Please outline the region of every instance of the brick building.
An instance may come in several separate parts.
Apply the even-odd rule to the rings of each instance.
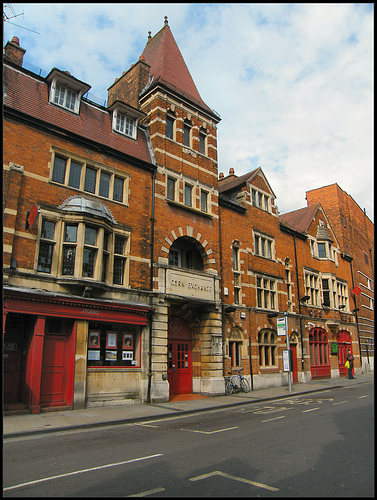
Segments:
[[[237,178],[232,168],[227,178],[220,174],[219,191],[223,297],[224,305],[224,372],[242,367],[246,376],[250,376],[253,387],[259,388],[286,383],[287,375],[283,368],[283,350],[287,349],[287,335],[280,335],[277,326],[278,318],[286,318],[289,347],[292,353],[292,382],[303,382],[316,378],[335,377],[347,374],[344,366],[346,349],[350,348],[357,359],[359,351],[356,321],[350,307],[349,296],[350,270],[348,262],[342,258],[340,247],[322,207],[318,204],[279,216],[274,202],[275,196],[262,170],[259,168]]]
[[[308,206],[320,202],[323,207],[340,244],[341,251],[348,260],[352,275],[352,290],[356,289],[352,296],[352,302],[351,306],[355,313],[359,335],[363,370],[374,370],[374,225],[365,213],[350,195],[340,188],[338,183],[323,187],[307,191],[306,195]]]
[[[90,86],[56,67],[44,78],[22,67],[24,52],[16,38],[6,44],[4,58],[4,310],[5,402],[22,404],[32,412],[139,401],[166,401],[173,394],[187,393],[224,394],[224,377],[230,369],[242,367],[256,388],[287,383],[282,362],[286,337],[278,335],[277,317],[285,317],[293,357],[293,382],[344,374],[344,347],[351,346],[358,362],[357,326],[349,304],[350,267],[321,204],[280,216],[274,204],[275,196],[261,168],[237,178],[232,168],[227,178],[217,172],[217,127],[221,118],[203,102],[166,21],[161,31],[149,38],[140,59],[109,86],[107,105],[98,105],[86,97]]]

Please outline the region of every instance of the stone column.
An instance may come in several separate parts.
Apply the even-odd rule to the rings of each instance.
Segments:
[[[77,320],[76,344],[75,361],[74,389],[73,402],[73,409],[76,410],[85,408],[86,394],[86,381],[87,359],[88,329],[88,321],[84,320]]]

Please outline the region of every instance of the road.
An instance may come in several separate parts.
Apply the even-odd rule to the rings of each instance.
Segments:
[[[364,383],[339,389],[334,389],[257,404],[250,404],[192,415],[183,415],[131,424],[18,438],[6,439],[3,448],[3,496],[9,497],[130,496],[209,496],[328,497],[337,496],[374,497],[374,383]]]

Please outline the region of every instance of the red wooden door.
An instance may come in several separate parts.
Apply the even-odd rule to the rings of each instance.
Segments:
[[[62,335],[50,335],[46,334],[44,341],[41,378],[40,395],[40,402],[41,406],[59,406],[67,404],[66,392],[67,388],[67,368],[68,336]]]
[[[19,401],[19,388],[21,365],[21,351],[16,343],[4,343],[4,351],[3,355],[4,361],[4,380],[3,384],[4,392],[4,403],[13,403]]]
[[[292,352],[292,360],[293,364],[292,377],[293,383],[297,383],[298,381],[298,376],[297,357],[297,344],[290,344],[290,349]]]
[[[167,376],[169,384],[169,395],[192,393],[192,349],[191,330],[185,321],[177,317],[169,318],[168,357],[168,363]]]

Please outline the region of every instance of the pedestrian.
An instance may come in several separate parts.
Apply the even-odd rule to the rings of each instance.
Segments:
[[[347,353],[346,359],[347,359],[349,365],[348,368],[348,378],[351,379],[355,379],[352,372],[353,371],[354,357],[351,353],[351,352],[350,348]]]

